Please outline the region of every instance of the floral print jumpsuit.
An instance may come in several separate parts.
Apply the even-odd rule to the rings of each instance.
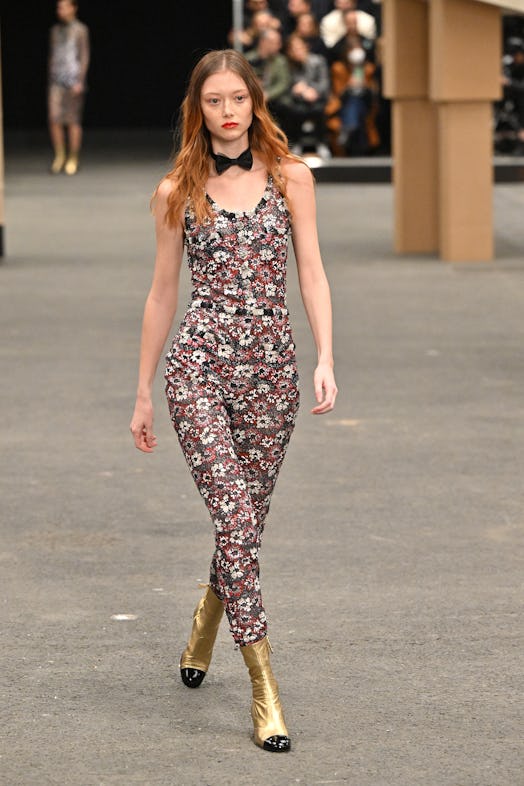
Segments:
[[[269,176],[263,196],[255,208],[248,212],[231,212],[220,208],[208,195],[214,218],[199,224],[189,206],[185,214],[185,241],[192,282],[192,300],[166,359],[166,391],[171,417],[189,468],[210,513],[215,529],[215,548],[210,571],[210,587],[224,603],[235,644],[242,646],[258,641],[266,635],[267,625],[260,589],[258,555],[273,488],[291,435],[299,405],[298,380],[294,347],[286,304],[286,267],[290,219],[285,201]]]

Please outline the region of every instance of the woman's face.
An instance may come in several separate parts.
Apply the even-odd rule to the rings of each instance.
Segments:
[[[292,39],[289,43],[288,50],[288,55],[291,60],[300,63],[307,61],[308,49],[304,41],[297,37]]]
[[[288,13],[293,16],[296,16],[301,13],[305,13],[309,11],[308,3],[303,0],[288,0]]]
[[[346,28],[348,35],[357,34],[358,31],[357,18],[356,12],[352,11],[349,11],[344,14],[344,20]]]
[[[75,6],[70,3],[69,0],[58,0],[56,7],[56,13],[59,20],[63,22],[70,22],[74,19],[76,14],[76,10]]]
[[[306,37],[313,37],[315,34],[315,24],[314,17],[310,14],[302,14],[297,18],[296,31],[300,35]]]
[[[268,12],[262,11],[264,12],[257,13],[253,18],[253,27],[257,33],[263,30],[269,29],[273,26],[272,23],[273,19],[272,15]]]
[[[211,75],[203,82],[200,98],[200,104],[204,119],[204,123],[213,139],[223,142],[231,142],[239,140],[245,134],[247,142],[247,133],[252,121],[252,100],[245,82],[238,74],[229,70],[222,70]]]

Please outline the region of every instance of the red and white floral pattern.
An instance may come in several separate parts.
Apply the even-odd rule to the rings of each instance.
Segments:
[[[263,197],[252,212],[226,212],[213,202],[214,220],[198,225],[190,209],[186,211],[186,243],[193,284],[193,298],[166,359],[166,391],[172,420],[191,472],[215,525],[215,549],[210,572],[210,586],[224,602],[234,641],[241,646],[257,641],[266,634],[267,624],[260,591],[258,553],[273,488],[289,442],[299,404],[298,381],[294,347],[285,300],[289,217],[285,202],[269,178]]]

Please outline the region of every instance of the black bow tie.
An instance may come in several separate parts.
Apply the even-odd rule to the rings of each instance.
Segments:
[[[220,175],[230,167],[236,165],[246,170],[251,170],[253,163],[253,157],[250,149],[248,148],[237,158],[230,158],[221,154],[210,153],[215,162],[217,174]]]

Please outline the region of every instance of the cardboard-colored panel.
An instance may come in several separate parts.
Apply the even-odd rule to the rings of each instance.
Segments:
[[[437,148],[437,115],[435,106],[427,100],[422,99],[395,100],[393,111],[393,154],[394,162],[393,175],[395,190],[395,250],[399,253],[417,253],[435,252],[438,248],[438,191]]]
[[[477,2],[485,3],[489,5],[501,7],[506,13],[513,11],[524,14],[524,0],[477,0]]]
[[[384,94],[389,98],[410,97],[425,97],[428,93],[428,4],[419,0],[383,0],[383,14],[385,35],[384,62]]]
[[[430,53],[429,90],[431,98],[436,101],[479,100],[495,100],[501,96],[501,16],[498,8],[470,0],[432,0],[429,4],[429,49]]]
[[[440,104],[438,108],[439,148],[439,239],[441,258],[447,261],[483,261],[493,259],[493,189],[491,104],[487,102],[469,103],[451,103]]]

